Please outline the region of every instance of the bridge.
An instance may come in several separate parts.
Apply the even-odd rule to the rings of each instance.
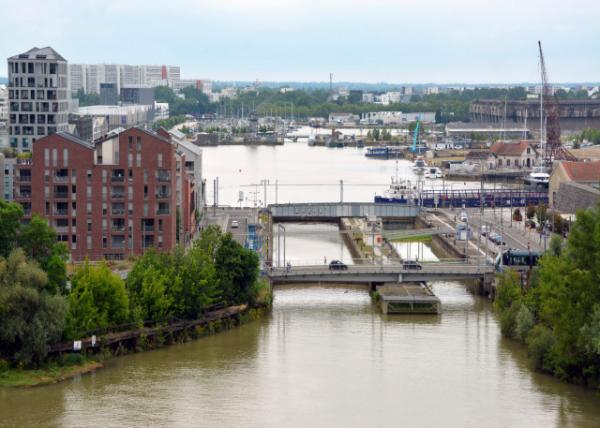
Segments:
[[[321,203],[305,203],[273,204],[269,206],[274,222],[295,221],[336,221],[341,218],[364,217],[371,217],[393,219],[403,219],[412,220],[416,217],[420,210],[419,206],[410,205],[382,203],[334,202],[325,202]]]
[[[326,265],[301,266],[272,268],[267,274],[273,284],[298,283],[355,283],[372,284],[439,281],[444,280],[479,280],[483,283],[490,283],[494,275],[494,266],[486,263],[477,264],[461,261],[454,262],[438,262],[422,263],[422,269],[406,269],[401,265],[350,265],[344,270],[332,270]]]

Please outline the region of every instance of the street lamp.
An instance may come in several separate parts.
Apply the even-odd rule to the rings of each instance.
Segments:
[[[277,237],[278,241],[277,240],[278,246],[277,253],[278,267],[281,267],[281,230],[283,230],[283,257],[284,267],[286,263],[286,230],[284,226],[282,224],[278,223],[278,239]]]

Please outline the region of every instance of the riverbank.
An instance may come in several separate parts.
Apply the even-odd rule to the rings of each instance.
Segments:
[[[259,319],[270,311],[272,298],[268,296],[261,296],[265,304],[254,307],[243,305],[223,309],[208,313],[202,319],[180,322],[152,328],[144,328],[103,335],[96,338],[96,342],[92,344],[92,338],[81,341],[82,348],[81,353],[67,353],[72,349],[73,343],[69,342],[58,344],[52,347],[55,356],[49,363],[35,369],[8,368],[0,371],[0,387],[32,387],[52,384],[93,372],[104,367],[104,363],[109,359],[127,354],[147,351],[203,338]]]
[[[103,364],[97,361],[87,361],[81,364],[77,364],[62,366],[54,364],[49,364],[37,369],[9,369],[0,372],[0,387],[32,387],[52,384],[85,374],[93,372],[103,367]]]

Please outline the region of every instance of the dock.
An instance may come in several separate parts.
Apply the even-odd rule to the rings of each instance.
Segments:
[[[395,283],[387,284],[377,287],[377,291],[379,295],[379,304],[383,314],[437,314],[441,313],[441,301],[424,282],[407,282],[403,283]]]

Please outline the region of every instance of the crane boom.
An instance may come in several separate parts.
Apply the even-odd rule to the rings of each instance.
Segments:
[[[416,121],[416,125],[414,130],[413,139],[413,144],[411,150],[414,154],[417,150],[417,145],[419,132],[420,126],[420,120],[419,116],[417,116]]]

